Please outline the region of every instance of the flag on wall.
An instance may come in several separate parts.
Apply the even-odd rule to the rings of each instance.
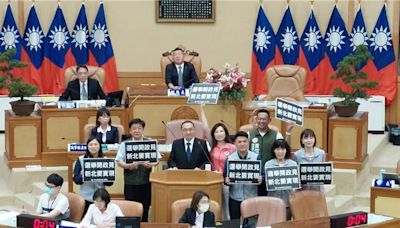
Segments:
[[[22,60],[27,63],[29,63],[29,67],[27,67],[27,72],[26,76],[30,79],[30,83],[38,87],[38,93],[43,93],[42,86],[42,73],[41,68],[43,60],[44,52],[44,34],[37,15],[34,4],[32,4],[27,20],[25,28],[24,35],[22,42],[23,49],[22,50]]]
[[[111,41],[107,27],[103,3],[101,1],[94,23],[92,31],[90,35],[89,41],[89,47],[92,55],[89,56],[90,65],[95,65],[99,66],[103,68],[106,74],[106,76],[103,88],[106,93],[107,93],[119,90],[117,73],[116,64]]]
[[[85,64],[87,63],[89,58],[88,41],[89,33],[88,28],[88,24],[86,14],[85,5],[83,1],[72,33],[71,49],[77,64]]]
[[[288,5],[279,28],[276,35],[276,42],[282,58],[282,62],[275,63],[277,64],[283,64],[281,63],[294,65],[297,63],[299,55],[299,40],[295,25],[291,13],[290,8]]]
[[[313,9],[311,5],[311,12],[304,30],[301,37],[300,44],[301,46],[299,60],[299,64],[305,67],[307,71],[307,76],[304,91],[307,94],[318,94],[318,91],[316,87],[316,82],[317,78],[324,70],[320,64],[324,57],[325,51],[325,42],[323,38],[314,14]]]
[[[361,7],[360,6],[357,12],[350,35],[350,51],[354,52],[359,45],[363,45],[367,46],[369,45],[367,32],[363,16],[361,9]],[[359,69],[363,68],[367,63],[364,62],[360,64]]]
[[[378,80],[378,86],[370,94],[375,94],[384,95],[386,99],[386,104],[390,104],[396,96],[397,90],[397,69],[393,44],[392,36],[390,28],[387,17],[386,8],[386,4],[384,4],[377,21],[370,36],[370,45],[369,49],[374,58],[373,61],[376,69],[376,73],[372,72],[368,72],[368,73],[376,76],[372,79]]]
[[[268,65],[274,64],[275,50],[275,36],[272,27],[267,18],[263,9],[262,5],[260,5],[257,18],[254,35],[253,41],[252,60],[252,71],[251,69],[252,77],[251,81],[252,85],[253,93],[255,96],[267,93],[267,85],[266,80],[265,71]]]

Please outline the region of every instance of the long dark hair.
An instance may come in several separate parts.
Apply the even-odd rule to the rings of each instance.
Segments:
[[[110,117],[109,120],[108,124],[111,125],[111,116],[110,112],[107,108],[103,107],[101,108],[97,111],[96,118],[96,126],[99,127],[100,125],[100,124],[99,120],[98,120],[100,116],[106,115]]]
[[[196,191],[193,195],[190,207],[191,208],[196,211],[197,211],[199,202],[205,195],[208,199],[210,199],[209,195],[206,193],[202,191]]]
[[[91,153],[89,151],[89,147],[88,145],[91,141],[96,140],[99,144],[98,158],[99,157],[104,157],[104,155],[102,151],[102,144],[98,138],[92,136],[87,140],[86,144],[87,146],[86,152],[84,156],[86,158],[91,158],[93,157]]]
[[[229,132],[226,126],[222,123],[218,123],[216,124],[212,127],[211,132],[212,147],[215,147],[213,146],[217,145],[217,141],[214,135],[216,130],[218,127],[222,127],[225,133],[225,137],[224,141],[227,143],[231,143],[230,137],[229,136]]]

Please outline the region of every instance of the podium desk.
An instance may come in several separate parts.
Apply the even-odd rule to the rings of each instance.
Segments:
[[[152,221],[159,223],[171,223],[171,206],[174,201],[187,198],[192,198],[194,192],[200,190],[208,193],[211,199],[217,202],[221,205],[222,199],[222,189],[223,177],[221,173],[202,170],[166,170],[158,172],[152,172],[150,176],[150,181],[152,184],[152,200],[151,204],[152,208]]]
[[[371,213],[374,213],[388,216],[400,218],[400,189],[385,188],[377,187],[371,187],[370,198],[370,207]]]

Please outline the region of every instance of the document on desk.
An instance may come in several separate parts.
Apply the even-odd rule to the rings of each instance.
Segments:
[[[369,213],[368,216],[368,223],[366,224],[376,224],[388,221],[393,219],[393,217],[386,216],[374,214],[375,213]]]
[[[63,221],[65,220],[61,221],[61,223],[59,227],[61,228],[64,227],[75,227],[79,228],[81,227],[79,223],[69,222],[71,221]],[[91,228],[95,228],[97,226],[92,224],[87,227]]]
[[[13,211],[3,210],[0,209],[0,226],[3,226],[16,227],[16,217],[21,213]]]

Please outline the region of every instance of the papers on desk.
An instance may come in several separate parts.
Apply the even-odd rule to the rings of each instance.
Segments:
[[[393,217],[386,216],[382,215],[372,214],[374,213],[369,213],[368,216],[368,223],[366,224],[376,224],[388,221],[393,219]]]
[[[12,211],[5,210],[1,210],[0,208],[0,226],[3,226],[16,227],[17,224],[16,219],[17,215],[21,214],[20,213]]]

